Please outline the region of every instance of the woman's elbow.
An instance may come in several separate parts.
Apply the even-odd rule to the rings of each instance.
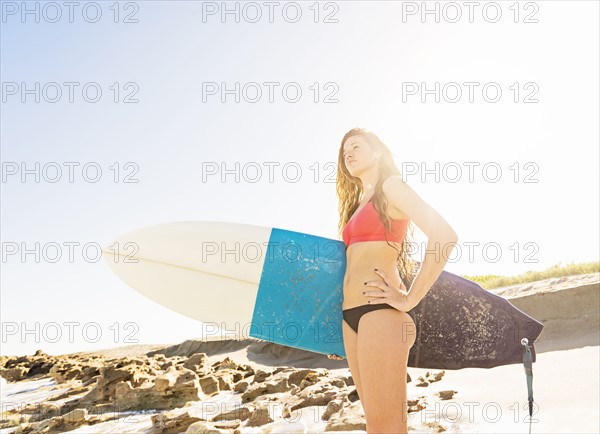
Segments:
[[[458,242],[458,237],[456,233],[451,229],[446,230],[442,230],[436,231],[434,233],[428,234],[428,239],[433,242],[436,242],[444,244],[453,244]]]
[[[458,237],[457,233],[449,226],[447,226],[447,228],[437,234],[436,234],[435,238],[439,241],[448,244],[457,243],[459,238]]]

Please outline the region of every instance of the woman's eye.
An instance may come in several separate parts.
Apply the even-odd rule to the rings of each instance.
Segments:
[[[358,145],[354,145],[353,150],[354,150],[359,147]],[[344,152],[343,155],[345,157],[347,156],[347,152]]]

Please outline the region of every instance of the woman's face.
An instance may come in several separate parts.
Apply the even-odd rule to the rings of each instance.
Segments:
[[[344,162],[348,171],[354,176],[357,176],[365,170],[370,168],[375,164],[377,156],[369,144],[364,139],[362,136],[350,136],[343,145],[343,150]]]

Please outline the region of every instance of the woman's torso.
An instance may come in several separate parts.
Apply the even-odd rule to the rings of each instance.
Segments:
[[[365,281],[382,280],[380,276],[374,271],[375,267],[381,270],[387,277],[391,285],[397,288],[400,286],[401,279],[397,267],[398,252],[402,249],[402,242],[389,241],[396,249],[388,245],[386,241],[370,241],[350,243],[346,251],[346,270],[343,283],[343,298],[342,309],[345,310],[354,307],[367,304],[367,301],[372,298],[363,295],[363,291],[378,291],[377,287],[363,285]],[[390,205],[388,209],[388,214],[392,220],[404,220],[409,219],[406,215]],[[368,202],[359,206],[351,218],[350,221],[360,213],[367,206],[372,206]]]

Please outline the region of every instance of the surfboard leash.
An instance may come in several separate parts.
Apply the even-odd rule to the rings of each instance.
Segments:
[[[528,338],[523,338],[520,343],[525,347],[523,355],[523,363],[526,376],[528,394],[529,414],[530,418],[529,429],[529,433],[531,434],[532,417],[533,405],[533,396],[532,383],[533,379],[532,366],[532,355],[531,348],[528,344]]]

